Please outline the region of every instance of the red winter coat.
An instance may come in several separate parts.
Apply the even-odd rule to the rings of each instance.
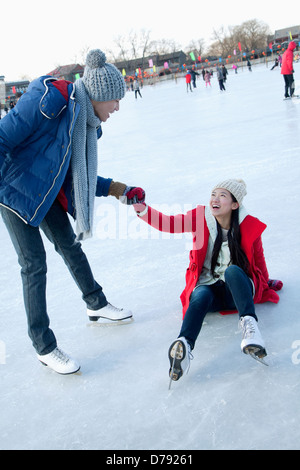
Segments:
[[[155,228],[161,231],[171,233],[178,233],[191,232],[193,235],[193,249],[190,253],[190,261],[189,266],[186,272],[186,285],[180,297],[182,304],[184,316],[189,305],[190,297],[195,287],[200,276],[208,247],[209,235],[209,231],[205,217],[205,206],[199,206],[183,215],[167,216],[149,207],[147,213],[140,218]],[[265,260],[261,237],[266,225],[253,216],[247,215],[240,224],[241,238],[241,245],[247,257],[249,264],[250,274],[254,284],[255,290],[254,303],[262,303],[268,301],[278,304],[279,296],[275,291],[269,288],[268,284],[269,276]],[[140,206],[136,206],[136,211],[143,210]],[[224,314],[233,312],[228,312],[222,312]]]
[[[191,74],[189,73],[187,73],[185,79],[186,77],[186,83],[188,83],[186,84],[191,83]]]
[[[293,52],[296,47],[295,41],[291,41],[289,44],[287,49],[283,55],[282,58],[281,74],[288,75],[292,74],[293,72]]]

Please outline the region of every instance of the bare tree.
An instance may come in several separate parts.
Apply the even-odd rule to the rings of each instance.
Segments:
[[[129,56],[127,40],[121,35],[120,35],[115,38],[114,37],[114,42],[118,49],[118,54],[117,56],[118,60],[125,61],[126,61],[130,60],[130,56]]]
[[[225,57],[233,52],[237,47],[240,41],[243,50],[264,49],[266,45],[268,37],[271,33],[268,25],[256,19],[252,19],[242,23],[241,25],[233,26],[229,26],[227,31],[222,27],[218,30],[214,30],[213,35],[214,42],[210,45],[209,54]]]
[[[142,54],[143,59],[150,50],[150,46],[151,42],[150,39],[151,31],[142,29],[140,33],[140,39]]]
[[[214,55],[212,56],[222,57],[226,56],[228,49],[229,44],[228,43],[229,36],[224,27],[225,26],[221,26],[218,30],[214,29],[212,38],[214,41],[210,46],[208,51],[208,55]]]
[[[185,51],[188,55],[189,54],[192,52],[193,52],[195,56],[200,57],[198,56],[203,56],[205,48],[205,43],[204,39],[201,38],[196,40],[191,40],[187,47],[186,46]]]
[[[79,59],[81,64],[85,64],[86,60],[86,57],[89,51],[90,51],[90,47],[86,45],[81,49],[80,53],[80,57]],[[75,63],[77,63],[77,59],[76,57]]]
[[[144,60],[150,50],[150,43],[151,45],[150,36],[151,32],[148,30],[144,30],[143,28],[140,32],[140,43],[142,62],[142,68],[144,68]]]
[[[243,50],[264,49],[267,43],[268,38],[271,33],[268,25],[256,19],[252,19],[245,22],[240,25],[230,26],[226,29],[222,25],[220,28],[213,31],[212,42],[207,51],[204,50],[204,39],[191,40],[185,51],[188,53],[193,52],[199,56],[203,56],[204,52],[208,55],[220,57],[226,57],[232,54],[240,42]],[[117,49],[108,51],[114,62],[120,61],[126,62],[132,59],[137,59],[142,58],[142,64],[146,55],[160,55],[172,53],[179,50],[183,47],[173,39],[168,39],[164,38],[154,41],[150,39],[151,31],[142,29],[139,32],[132,30],[127,37],[123,36],[118,36],[113,41]]]
[[[181,46],[172,39],[164,39],[164,38],[157,41],[153,41],[152,40],[150,50],[151,48],[151,54],[156,54],[161,55],[165,54],[172,53],[181,49]]]
[[[132,57],[134,59],[138,58],[140,44],[137,32],[131,30],[129,34],[128,40],[131,47]]]
[[[256,19],[252,19],[245,22],[238,26],[233,27],[231,30],[231,34],[235,39],[235,41],[241,42],[243,48],[247,50],[258,49],[265,49],[267,42],[267,38],[271,33],[268,25]]]

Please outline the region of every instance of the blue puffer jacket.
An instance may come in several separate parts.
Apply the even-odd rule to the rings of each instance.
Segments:
[[[74,98],[74,85],[64,80],[57,80],[49,76],[44,76],[33,81],[16,105],[0,122],[0,205],[4,206],[15,212],[23,221],[33,226],[38,226],[45,216],[58,195],[66,210],[74,217],[76,216],[72,201],[72,184],[70,166],[72,135],[75,123],[80,107]],[[109,187],[112,179],[98,177],[96,196],[107,196]],[[99,128],[97,137],[101,137],[101,128]]]

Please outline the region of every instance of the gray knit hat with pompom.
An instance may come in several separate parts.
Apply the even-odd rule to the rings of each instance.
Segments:
[[[82,80],[84,84],[90,99],[96,101],[109,101],[118,99],[122,99],[125,95],[125,82],[123,77],[119,70],[112,64],[106,63],[106,55],[99,49],[94,49],[89,52],[86,59],[86,64]]]

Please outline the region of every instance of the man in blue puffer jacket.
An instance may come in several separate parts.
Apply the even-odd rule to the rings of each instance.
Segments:
[[[57,252],[62,256],[80,290],[87,305],[87,314],[92,322],[102,318],[117,321],[132,318],[132,313],[112,306],[107,300],[100,285],[96,282],[79,240],[92,236],[94,200],[95,196],[114,196],[128,204],[143,201],[145,196],[142,188],[130,187],[109,178],[97,177],[97,140],[101,135],[101,123],[106,121],[114,111],[119,111],[119,101],[125,96],[125,85],[123,77],[114,65],[107,63],[103,52],[96,48],[88,54],[83,78],[73,83],[48,76],[41,77],[33,81],[26,92],[6,117],[0,121],[0,211],[18,256],[23,284],[24,301],[28,324],[28,331],[39,360],[57,372],[63,374],[76,373],[80,367],[78,363],[57,347],[55,335],[49,327],[49,319],[46,307],[46,256],[40,229],[54,245]],[[68,213],[76,220],[76,235],[71,225]]]

